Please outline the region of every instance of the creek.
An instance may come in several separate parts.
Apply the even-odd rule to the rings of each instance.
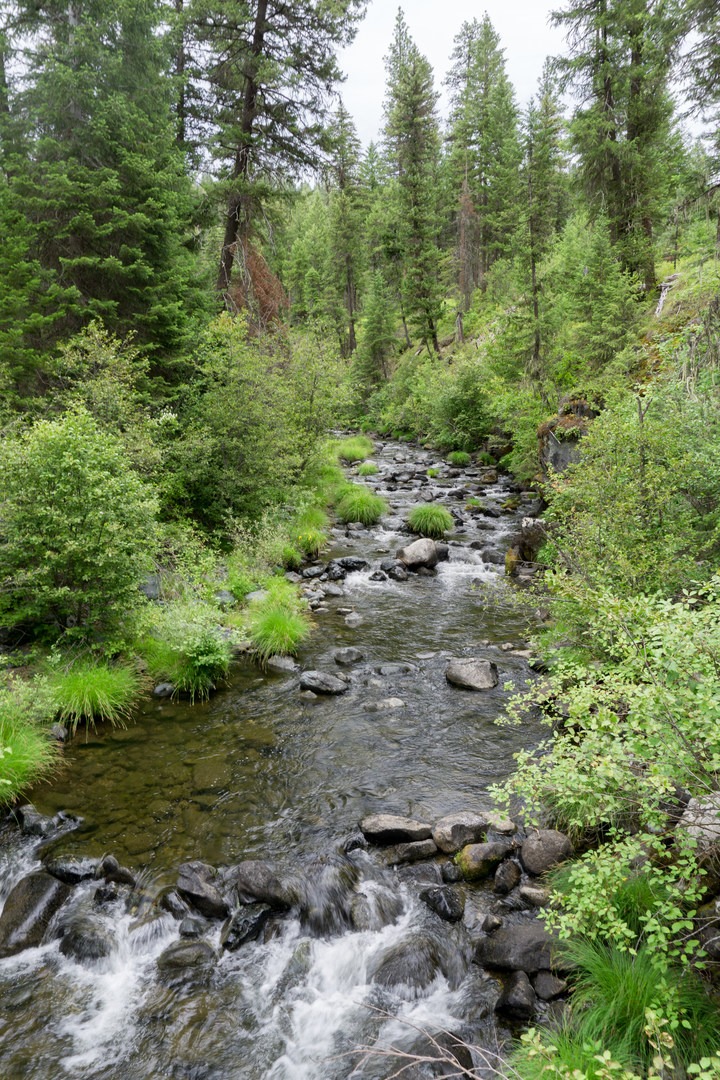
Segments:
[[[512,601],[517,590],[504,579],[503,556],[530,504],[524,495],[516,509],[501,509],[511,494],[503,480],[481,484],[482,469],[455,473],[428,451],[390,441],[377,447],[378,474],[364,481],[389,500],[391,511],[376,528],[335,529],[329,557],[361,556],[370,568],[349,574],[313,614],[314,632],[299,656],[297,673],[263,673],[248,658],[237,661],[228,683],[204,704],[148,698],[126,730],[98,729],[67,744],[62,772],[30,794],[39,812],[78,815],[42,845],[6,824],[0,841],[0,903],[41,856],[95,858],[111,853],[138,875],[136,888],[97,909],[97,881],[82,882],[55,917],[41,945],[0,961],[0,1075],[6,1080],[150,1080],[382,1080],[399,1067],[380,1052],[391,1045],[409,1051],[426,1046],[422,1032],[446,1029],[494,1053],[509,1035],[492,1014],[498,982],[471,961],[474,932],[497,900],[489,888],[467,888],[463,921],[452,924],[439,919],[418,897],[423,885],[440,883],[438,861],[388,868],[379,849],[342,851],[363,815],[388,812],[432,822],[452,812],[489,810],[488,786],[509,774],[514,751],[536,744],[540,732],[533,723],[503,728],[494,725],[508,698],[532,676],[522,650],[528,615]],[[169,981],[158,976],[157,958],[178,936],[178,921],[156,901],[177,880],[178,865],[193,858],[224,868],[244,859],[270,860],[303,882],[307,907],[269,920],[263,939],[219,955],[216,965]],[[412,539],[401,527],[408,510],[430,496],[462,521],[450,535],[449,557],[432,576],[410,575],[408,581],[372,580],[380,562]],[[110,943],[106,956],[81,962],[60,952],[58,934],[69,913],[93,913]],[[449,685],[444,674],[450,657],[487,657],[499,666],[498,687],[469,693]],[[307,669],[349,674],[350,689],[340,697],[301,697],[298,674]],[[343,645],[361,649],[363,661],[340,670],[333,655]],[[219,947],[220,922],[201,926],[203,939]],[[392,956],[407,969],[401,978],[382,978]],[[363,1060],[354,1050],[365,1044],[379,1051]],[[347,608],[360,617],[359,626],[346,625]],[[467,509],[467,495],[477,495],[482,505]],[[443,1075],[429,1066],[412,1076]],[[430,465],[440,469],[436,480],[426,477]]]

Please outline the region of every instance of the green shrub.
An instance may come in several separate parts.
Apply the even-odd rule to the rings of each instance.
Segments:
[[[308,558],[316,558],[327,542],[327,529],[329,525],[329,519],[322,507],[310,505],[301,511],[295,518],[290,531],[290,536],[293,544]]]
[[[477,462],[483,465],[489,466],[493,466],[495,464],[495,460],[491,454],[486,451],[480,451],[476,456]]]
[[[343,523],[360,522],[366,525],[371,525],[378,522],[387,508],[385,501],[367,488],[359,485],[348,485],[342,492],[336,507],[337,516]]]
[[[561,1076],[571,1080],[579,1076],[586,1080],[607,1080],[608,1075],[602,1062],[597,1059],[604,1053],[603,1044],[586,1040],[567,1026],[557,1031],[533,1031],[522,1037],[522,1046],[514,1051],[509,1062],[509,1075],[524,1080],[549,1080],[553,1077]],[[617,1064],[628,1065],[625,1059]]]
[[[273,578],[267,584],[266,595],[251,605],[248,618],[248,630],[257,658],[264,664],[271,655],[295,655],[300,645],[310,633],[310,625],[305,600],[294,585],[282,578]]]
[[[448,456],[448,461],[453,467],[462,468],[470,464],[471,460],[471,455],[463,451],[452,451]]]
[[[50,772],[56,757],[55,745],[50,741],[42,725],[51,722],[55,709],[46,679],[36,678],[30,682],[13,680],[0,687],[0,804],[12,802],[21,791]]]
[[[301,567],[303,560],[303,552],[299,551],[297,547],[289,543],[283,546],[282,551],[282,564],[285,569],[291,571],[296,571]]]
[[[0,504],[3,510],[0,543],[0,578],[4,582],[0,598],[0,624],[7,626],[28,623],[53,626],[55,634],[67,629],[100,630],[116,623],[141,600],[137,587],[151,568],[156,535],[155,502],[143,482],[131,471],[123,445],[100,427],[86,414],[78,412],[53,421],[40,421],[22,434],[5,440],[0,455]]]
[[[432,479],[438,477],[440,473],[440,469],[432,467],[427,470],[427,476]]]
[[[237,600],[242,602],[246,596],[258,587],[256,579],[246,568],[234,561],[231,561],[228,566],[227,579],[227,586]]]
[[[113,665],[82,658],[64,669],[57,670],[50,676],[50,686],[56,705],[59,719],[68,725],[74,733],[81,721],[94,728],[97,720],[108,722],[113,726],[124,727],[142,691],[142,680],[135,670],[126,665]]]
[[[378,466],[372,462],[366,462],[358,467],[358,476],[368,476],[377,474],[379,470]]]
[[[210,693],[227,674],[231,660],[231,647],[216,622],[214,613],[200,604],[177,603],[157,613],[152,630],[138,645],[138,650],[147,662],[149,673],[155,678],[169,681],[174,685],[176,693],[187,693],[192,700],[207,698]]]
[[[445,532],[453,527],[453,519],[448,510],[441,506],[429,505],[424,505],[413,508],[408,515],[408,524],[412,531],[422,536],[433,538],[442,538]]]
[[[337,451],[338,458],[342,461],[349,463],[358,461],[362,461],[371,455],[373,451],[373,442],[367,436],[354,436],[343,440],[338,444]]]

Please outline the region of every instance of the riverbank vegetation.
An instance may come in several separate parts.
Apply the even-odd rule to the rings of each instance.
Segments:
[[[299,592],[284,576],[323,553],[332,514],[341,522],[377,523],[386,506],[366,484],[347,484],[340,462],[372,477],[372,433],[427,442],[460,470],[472,459],[499,469],[546,501],[544,543],[537,555],[539,601],[549,618],[535,645],[547,673],[511,710],[510,721],[534,708],[546,719],[549,735],[537,753],[523,755],[499,798],[521,801],[528,818],[569,830],[581,852],[547,916],[567,936],[583,935],[571,1024],[561,1035],[531,1037],[515,1064],[521,1075],[614,1075],[699,1061],[717,1045],[683,1041],[688,1025],[713,1030],[701,1017],[709,962],[697,911],[718,892],[717,792],[720,785],[720,355],[718,14],[713,3],[563,3],[552,18],[567,30],[567,50],[547,64],[531,101],[518,104],[498,35],[487,16],[459,27],[446,78],[450,110],[441,121],[434,75],[400,10],[387,52],[384,126],[377,143],[363,149],[339,97],[337,49],[351,40],[365,5],[360,0],[282,5],[215,6],[105,3],[64,10],[18,3],[5,13],[0,36],[0,424],[0,606],[4,667],[0,699],[0,800],[9,801],[54,764],[48,727],[123,721],[149,678],[197,701],[222,684],[240,647],[265,664],[274,653],[296,655],[312,626]],[[635,988],[633,1023],[591,1010],[611,976]],[[426,505],[409,522],[420,534],[440,536],[452,523]],[[696,835],[678,824],[691,798],[704,806],[711,833]],[[327,441],[337,427],[364,434]],[[687,987],[702,1005],[682,1004]],[[637,1035],[633,1050],[615,1032]]]

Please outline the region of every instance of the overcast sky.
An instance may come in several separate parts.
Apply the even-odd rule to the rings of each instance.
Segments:
[[[563,5],[559,0],[440,0],[405,0],[401,5],[413,39],[435,70],[436,89],[443,91],[442,81],[447,71],[454,38],[463,22],[488,14],[505,50],[508,74],[515,87],[520,104],[525,105],[536,89],[546,56],[563,50],[562,31],[549,27],[549,12]],[[341,53],[339,61],[348,78],[341,91],[345,105],[353,117],[363,144],[377,138],[381,127],[385,77],[384,60],[391,40],[398,3],[394,0],[372,0],[352,46]],[[444,115],[444,93],[440,105]]]

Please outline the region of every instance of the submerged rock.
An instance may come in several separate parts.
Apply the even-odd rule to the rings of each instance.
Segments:
[[[390,988],[401,986],[406,986],[417,992],[429,986],[440,972],[440,958],[437,946],[431,939],[419,936],[392,946],[382,953],[371,975],[371,982]]]
[[[97,960],[109,956],[115,949],[116,941],[112,927],[106,920],[86,914],[77,914],[65,925],[59,949],[62,954],[80,962]]]
[[[496,664],[491,661],[475,658],[452,660],[446,669],[445,675],[448,682],[460,688],[479,691],[494,688],[498,683],[498,673]]]
[[[316,694],[331,695],[340,695],[346,693],[349,687],[347,683],[335,676],[319,671],[304,671],[300,678],[300,686],[303,691],[310,691]]]
[[[170,978],[185,975],[189,969],[202,973],[209,973],[216,961],[216,953],[210,944],[204,941],[192,940],[181,940],[170,945],[158,958],[157,965],[161,974]]]
[[[360,649],[353,647],[345,647],[335,650],[334,655],[334,659],[337,664],[343,666],[347,666],[361,662],[365,658],[363,653]]]
[[[70,887],[44,871],[36,871],[21,879],[13,888],[7,898],[0,919],[0,957],[7,957],[40,944],[51,919],[72,892]]]

